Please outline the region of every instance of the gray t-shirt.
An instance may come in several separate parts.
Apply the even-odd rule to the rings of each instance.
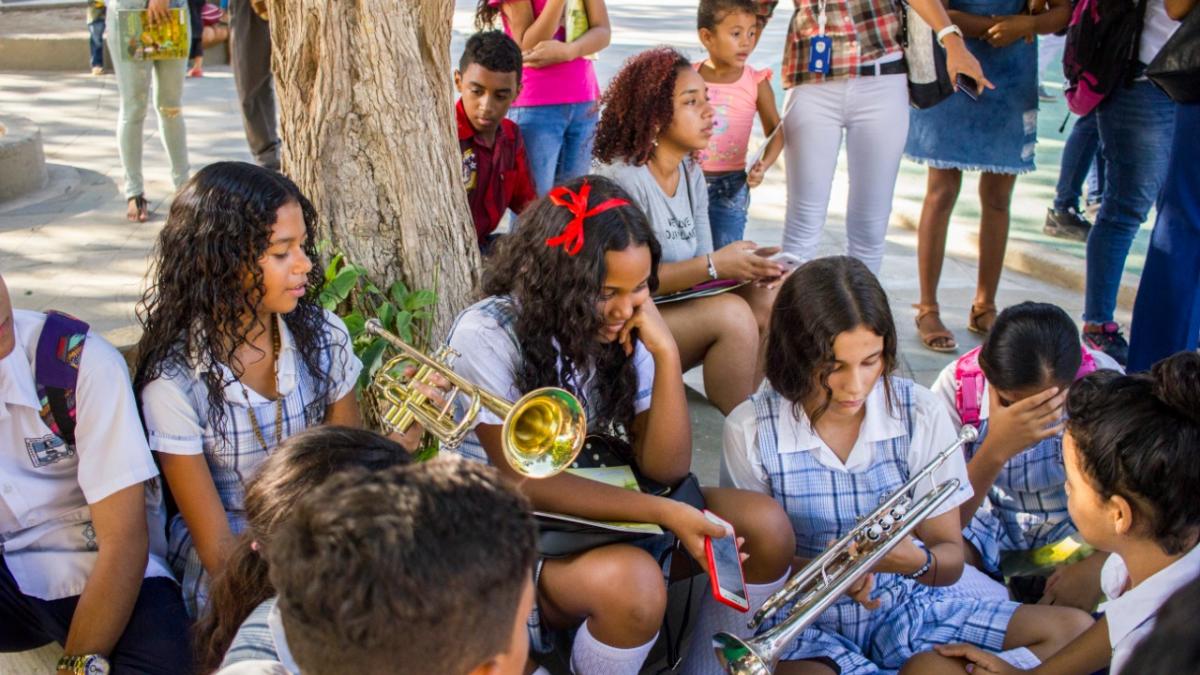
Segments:
[[[713,252],[712,237],[708,215],[708,198],[707,187],[702,170],[692,159],[686,157],[680,164],[681,179],[673,196],[666,195],[649,170],[647,165],[635,166],[620,162],[600,166],[597,172],[610,178],[626,190],[646,214],[662,249],[662,262],[680,262]]]

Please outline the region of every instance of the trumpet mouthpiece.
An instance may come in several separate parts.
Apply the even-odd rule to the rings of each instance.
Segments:
[[[975,441],[978,436],[978,430],[973,426],[968,424],[961,427],[958,434],[958,440],[963,443],[969,443]]]

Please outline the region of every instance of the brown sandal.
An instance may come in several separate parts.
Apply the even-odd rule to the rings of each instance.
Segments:
[[[127,220],[134,222],[146,222],[149,216],[148,207],[148,203],[144,196],[140,194],[127,199]]]
[[[952,353],[957,351],[958,346],[953,333],[943,327],[939,330],[926,331],[921,328],[921,323],[923,319],[931,315],[941,322],[938,304],[924,305],[915,303],[913,306],[917,311],[915,322],[919,338],[924,346],[932,351],[943,353]],[[939,340],[948,340],[950,344],[934,344]]]
[[[970,332],[982,335],[987,335],[994,324],[997,313],[997,308],[993,303],[978,305],[972,304],[967,327]],[[985,328],[981,321],[986,318],[991,317]]]

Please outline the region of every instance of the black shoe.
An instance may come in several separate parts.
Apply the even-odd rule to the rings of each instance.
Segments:
[[[1043,232],[1047,235],[1086,243],[1092,224],[1075,209],[1061,210],[1050,208],[1047,212]]]
[[[1127,341],[1116,322],[1108,322],[1103,324],[1085,326],[1083,337],[1086,345],[1092,349],[1102,351],[1116,361],[1122,366],[1126,366],[1129,346]]]

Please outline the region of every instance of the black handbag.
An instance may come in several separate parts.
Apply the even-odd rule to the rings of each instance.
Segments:
[[[896,7],[901,21],[900,41],[903,48],[906,62],[910,105],[914,108],[921,109],[929,108],[947,99],[955,91],[947,70],[945,53],[938,43],[935,33],[906,0],[899,0]]]
[[[687,503],[699,509],[704,509],[704,503],[697,478],[691,473],[675,486],[663,485],[642,475],[634,463],[632,449],[622,439],[601,435],[589,435],[572,468],[584,468],[628,465],[632,470],[642,492]],[[634,542],[660,536],[674,537],[669,532],[659,535],[615,530],[579,522],[564,520],[553,515],[539,513],[534,515],[538,526],[538,549],[541,556],[547,558],[564,557],[609,544]]]
[[[1179,103],[1194,103],[1200,101],[1200,10],[1192,9],[1146,69],[1145,73],[1147,77],[1173,100]]]

